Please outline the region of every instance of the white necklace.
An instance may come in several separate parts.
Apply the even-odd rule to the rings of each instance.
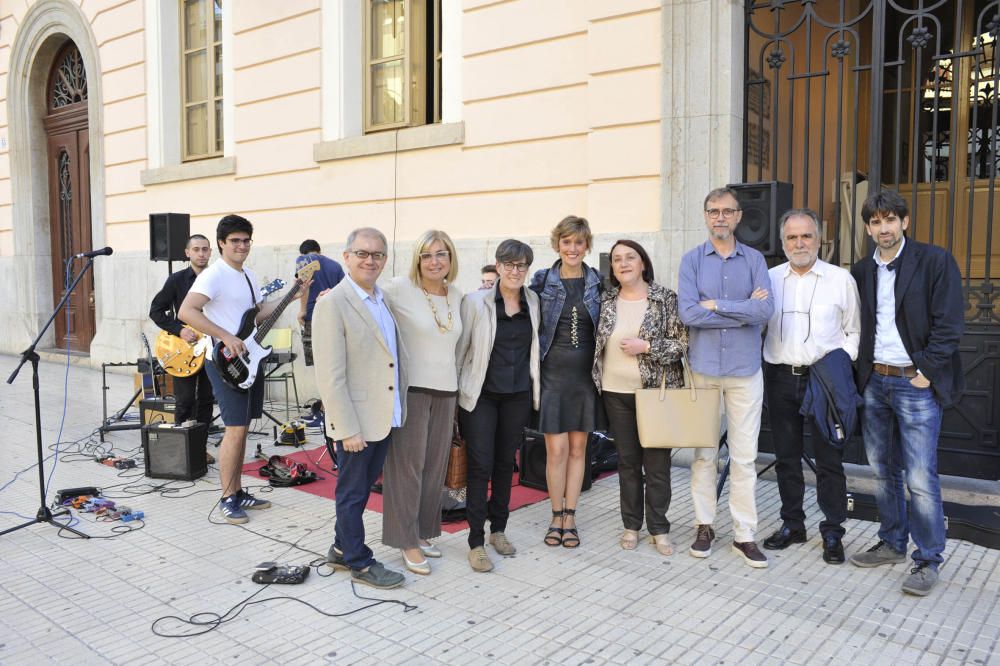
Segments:
[[[435,322],[441,335],[453,330],[453,316],[450,307],[450,300],[448,296],[448,285],[447,280],[443,280],[443,284],[445,292],[444,296],[448,310],[447,315],[447,325],[443,325],[439,319],[437,310],[429,292],[420,283],[420,288],[424,295],[431,310]]]

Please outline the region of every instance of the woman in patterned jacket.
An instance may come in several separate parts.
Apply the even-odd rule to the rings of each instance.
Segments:
[[[620,239],[610,248],[612,288],[603,294],[596,338],[596,346],[592,374],[597,390],[601,393],[612,435],[619,453],[620,501],[624,530],[619,543],[624,550],[636,550],[644,513],[651,542],[664,557],[674,552],[669,536],[670,524],[666,517],[671,497],[670,470],[670,449],[642,448],[638,436],[634,393],[636,389],[658,387],[664,377],[668,388],[684,386],[682,359],[687,347],[687,330],[679,319],[677,294],[653,281],[653,269],[648,254],[638,242]]]

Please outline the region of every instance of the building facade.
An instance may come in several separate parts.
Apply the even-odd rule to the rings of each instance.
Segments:
[[[766,0],[33,0],[0,0],[0,294],[8,314],[0,322],[0,352],[18,352],[29,343],[63,293],[66,259],[93,247],[112,246],[74,293],[70,311],[44,345],[73,348],[90,364],[132,360],[141,352],[140,332],[153,333],[147,305],[167,274],[167,265],[149,261],[149,214],[190,213],[192,231],[212,237],[216,221],[228,212],[246,215],[256,226],[251,264],[261,278],[288,277],[299,242],[313,237],[335,258],[349,229],[366,224],[384,230],[392,245],[387,277],[408,271],[412,239],[428,228],[445,229],[459,245],[460,287],[472,289],[498,241],[515,236],[536,247],[536,269],[553,261],[547,231],[567,213],[588,217],[597,236],[591,263],[619,236],[636,238],[651,251],[659,281],[673,286],[682,252],[705,239],[701,202],[707,190],[725,183],[765,183],[747,191],[748,200],[768,191],[757,213],[744,212],[743,237],[779,262],[771,203],[818,209],[825,224],[824,258],[847,265],[869,251],[857,212],[867,190],[887,184],[911,200],[914,236],[952,250],[966,280],[968,394],[945,424],[958,461],[990,478],[1000,478],[998,427],[1000,234],[993,234],[997,179],[1000,0]]]
[[[568,213],[590,218],[601,248],[620,235],[647,242],[666,277],[686,246],[701,237],[700,199],[711,185],[737,179],[742,5],[728,2],[664,3],[659,0],[391,0],[215,0],[3,0],[0,4],[0,185],[0,289],[13,317],[4,318],[0,349],[14,353],[28,342],[61,294],[65,257],[109,244],[115,255],[100,258],[74,299],[70,329],[56,331],[51,347],[69,344],[96,363],[135,358],[150,296],[166,276],[166,265],[149,262],[149,213],[190,213],[192,231],[212,235],[217,218],[234,211],[256,224],[252,264],[262,277],[288,276],[297,243],[311,236],[336,257],[350,228],[367,224],[384,230],[393,245],[393,275],[409,269],[410,241],[427,228],[444,228],[460,245],[461,286],[472,287],[497,241],[515,235],[539,249],[538,267],[552,259],[546,233]]]

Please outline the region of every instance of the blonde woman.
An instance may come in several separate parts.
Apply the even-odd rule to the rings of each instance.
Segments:
[[[553,519],[543,539],[546,545],[575,548],[581,545],[574,517],[584,477],[589,432],[603,428],[603,407],[589,378],[594,352],[595,330],[599,316],[601,279],[598,271],[584,263],[584,257],[591,250],[592,236],[587,219],[568,215],[551,231],[551,244],[560,257],[550,268],[536,271],[530,288],[539,294],[542,318],[539,336],[541,356],[541,400],[538,429],[544,434],[546,446],[546,480],[552,508]]]
[[[410,382],[406,400],[408,418],[398,432],[388,453],[383,474],[383,544],[400,549],[405,568],[423,576],[432,572],[427,558],[441,557],[441,552],[428,541],[441,534],[441,500],[450,449],[458,388],[457,372],[454,360],[462,328],[460,312],[462,293],[452,284],[459,271],[454,244],[445,231],[429,230],[415,242],[410,275],[393,278],[385,289],[386,297],[408,351],[405,369]]]
[[[594,385],[601,391],[612,435],[619,453],[620,506],[624,529],[619,544],[624,550],[636,550],[644,516],[651,542],[660,554],[666,556],[673,554],[674,549],[668,535],[670,528],[666,515],[671,500],[670,449],[642,448],[638,434],[635,399],[635,389],[657,387],[664,378],[667,387],[678,388],[683,386],[682,358],[687,346],[687,331],[679,317],[677,296],[674,292],[656,283],[649,256],[638,242],[619,239],[610,249],[612,288],[603,294],[592,374]]]

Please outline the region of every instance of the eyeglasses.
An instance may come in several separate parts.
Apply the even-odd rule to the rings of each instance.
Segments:
[[[236,246],[241,245],[250,246],[253,242],[252,238],[227,238],[226,241],[230,244]]]
[[[504,270],[508,272],[526,272],[531,264],[524,262],[501,262],[501,265]]]
[[[723,209],[713,208],[711,209],[706,209],[705,212],[708,217],[712,219],[718,219],[721,215],[726,218],[730,218],[734,217],[736,213],[742,209],[725,208]]]
[[[438,260],[440,262],[448,261],[450,258],[450,251],[446,250],[443,250],[432,253],[428,252],[418,254],[421,262],[428,262],[434,259]]]
[[[388,253],[382,252],[371,252],[364,250],[348,250],[348,252],[354,255],[359,259],[363,261],[368,259],[370,256],[375,262],[380,262],[386,259]]]
[[[783,327],[785,315],[806,315],[807,319],[807,330],[806,335],[802,342],[808,341],[811,335],[811,311],[820,276],[814,273],[815,279],[808,306],[806,312],[794,310],[785,310],[783,305],[787,302],[785,298],[785,282],[782,286],[782,307],[781,318],[779,328],[779,339],[783,342]]]

